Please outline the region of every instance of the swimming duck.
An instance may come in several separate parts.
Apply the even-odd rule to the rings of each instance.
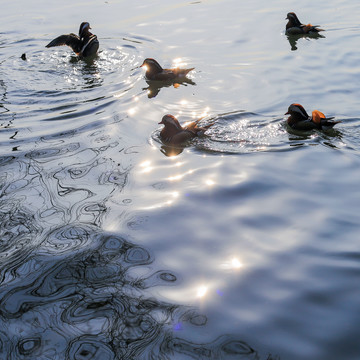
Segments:
[[[325,31],[323,29],[319,29],[318,26],[320,25],[313,25],[309,24],[305,25],[300,22],[297,16],[294,12],[290,12],[286,15],[288,16],[285,18],[289,20],[287,24],[286,25],[286,34],[289,35],[300,35],[305,34],[309,35],[313,34],[317,34],[321,31]]]
[[[160,65],[156,60],[151,58],[147,58],[140,67],[146,66],[146,71],[145,75],[148,80],[165,81],[174,80],[178,79],[185,78],[188,73],[195,68],[185,69],[181,69],[177,68],[171,69],[163,69]]]
[[[332,121],[333,117],[328,118],[321,112],[317,110],[313,110],[311,118],[307,113],[302,105],[294,103],[289,106],[288,110],[284,115],[290,115],[287,121],[288,125],[292,128],[296,130],[301,130],[306,131],[314,129],[326,130],[331,128],[335,125],[342,122],[340,121]]]
[[[160,133],[160,137],[163,142],[168,144],[175,145],[179,145],[195,137],[203,135],[206,130],[211,127],[214,123],[207,125],[203,127],[198,127],[197,124],[201,119],[190,123],[183,127],[182,127],[177,119],[172,115],[168,114],[164,116],[159,124],[163,124],[164,126]]]
[[[99,46],[99,42],[96,35],[93,34],[88,30],[91,29],[89,22],[82,22],[79,29],[79,36],[72,33],[60,36],[51,41],[48,45],[46,45],[47,48],[57,46],[65,45],[70,46],[77,55],[82,58],[92,56],[96,54],[98,50]]]

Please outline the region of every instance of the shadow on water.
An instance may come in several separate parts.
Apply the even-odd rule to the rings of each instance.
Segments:
[[[170,157],[176,156],[182,153],[185,148],[185,146],[175,146],[165,145],[166,144],[162,145],[160,150],[165,156]]]
[[[186,78],[182,79],[178,79],[176,82],[172,81],[154,81],[146,80],[146,82],[149,86],[145,88],[141,89],[146,92],[147,90],[148,98],[153,98],[157,96],[162,88],[166,87],[170,87],[172,86],[176,88],[180,86],[181,85],[187,86],[188,84],[191,85],[196,85],[196,83],[190,79],[189,78]]]
[[[288,40],[292,51],[296,51],[298,49],[297,47],[297,43],[299,39],[303,38],[308,41],[311,39],[318,39],[325,38],[325,36],[321,34],[317,33],[318,34],[314,33],[315,34],[299,35],[286,35],[286,36]]]
[[[207,317],[194,308],[175,304],[154,298],[148,290],[155,287],[176,285],[177,277],[171,271],[155,269],[153,256],[149,250],[132,242],[119,234],[102,230],[103,220],[108,211],[108,202],[114,192],[121,193],[126,187],[131,166],[125,164],[126,158],[119,168],[98,154],[95,149],[82,150],[78,143],[64,144],[37,150],[18,156],[4,156],[0,158],[1,173],[0,178],[0,253],[0,329],[0,353],[8,359],[30,358],[45,359],[241,359],[260,360],[258,352],[245,342],[231,335],[223,335],[207,343],[197,343],[182,337],[182,329],[194,327],[199,330],[207,324]],[[269,355],[267,360],[278,359]],[[90,181],[94,186],[89,189]]]

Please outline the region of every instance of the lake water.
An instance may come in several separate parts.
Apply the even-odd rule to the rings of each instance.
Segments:
[[[183,0],[56,2],[36,0],[4,3],[0,41],[0,281],[0,359],[145,359],[354,360],[360,358],[360,239],[360,108],[359,1],[293,1]],[[176,115],[181,123],[204,116],[202,123],[215,123],[206,135],[171,153],[160,143],[158,123],[166,113]],[[81,21],[89,21],[100,42],[100,53],[92,62],[78,61],[69,47],[44,48],[56,36],[78,30]],[[288,131],[283,114],[292,102],[301,103],[311,113],[315,108],[343,122],[330,131],[303,133]],[[147,83],[139,66],[146,57],[154,57],[164,66],[196,67],[189,75],[191,81],[177,86],[155,87]],[[326,30],[321,38],[288,39],[284,32],[287,12],[295,11],[302,22],[318,24]],[[19,58],[25,52],[27,60]]]

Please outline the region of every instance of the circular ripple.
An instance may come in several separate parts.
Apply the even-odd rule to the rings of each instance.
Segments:
[[[80,360],[110,360],[115,358],[115,355],[111,349],[104,343],[99,341],[95,338],[79,339],[72,343],[69,352],[69,359]]]
[[[39,338],[29,338],[31,339],[27,339],[21,340],[18,344],[18,350],[21,355],[29,355],[33,353],[38,349],[40,348],[41,344],[41,339]]]
[[[139,247],[133,247],[127,251],[125,258],[125,261],[129,263],[134,265],[147,264],[151,262],[151,257],[148,251],[143,248]]]
[[[104,249],[107,250],[119,250],[123,247],[124,243],[124,240],[120,238],[114,237],[110,237],[106,239],[103,245]]]

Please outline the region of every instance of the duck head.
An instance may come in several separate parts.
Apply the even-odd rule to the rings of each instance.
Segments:
[[[144,67],[146,70],[146,75],[149,76],[160,73],[164,70],[163,69],[160,65],[155,59],[151,58],[146,58],[143,62],[143,64],[139,67]]]
[[[82,22],[79,28],[79,35],[80,39],[84,38],[86,34],[87,35],[89,33],[89,29],[91,29],[90,24],[87,22]]]
[[[164,115],[162,119],[159,123],[159,124],[163,124],[165,127],[166,128],[170,130],[168,131],[173,131],[176,133],[182,130],[183,130],[179,122],[173,115],[167,114],[168,115]]]
[[[288,107],[288,111],[284,114],[286,115],[290,115],[288,122],[294,123],[297,122],[305,120],[307,120],[309,117],[303,106],[299,104],[295,103],[293,103]]]
[[[295,27],[300,27],[302,25],[297,16],[294,12],[289,12],[287,15],[286,19],[290,20],[289,21],[286,27],[286,28]]]

